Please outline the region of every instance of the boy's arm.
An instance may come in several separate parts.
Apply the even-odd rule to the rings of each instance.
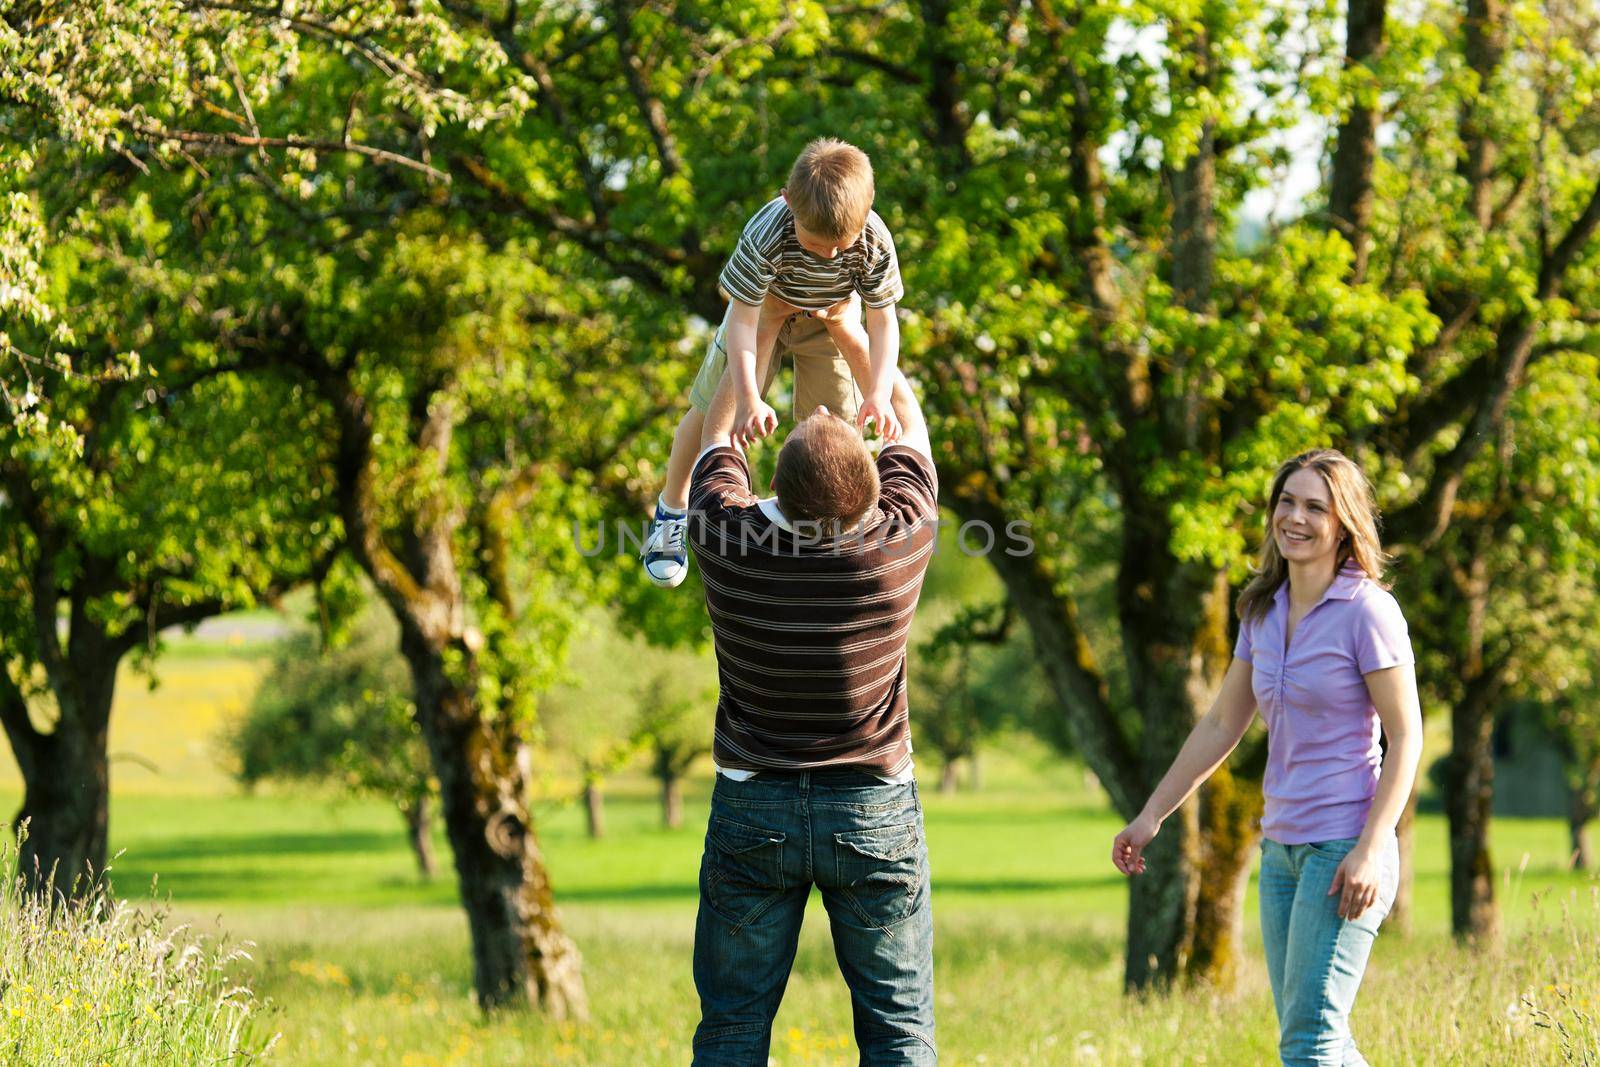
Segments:
[[[734,407],[732,433],[735,440],[743,443],[771,434],[777,427],[777,414],[760,396],[757,351],[758,331],[761,315],[761,306],[747,304],[735,298],[731,303],[725,338],[728,360],[726,377],[730,380]]]
[[[871,377],[858,416],[858,426],[864,428],[868,421],[873,421],[886,441],[893,442],[902,436],[902,426],[892,399],[897,369],[899,337],[895,302],[879,307],[868,307],[866,311],[866,328],[869,344]]]

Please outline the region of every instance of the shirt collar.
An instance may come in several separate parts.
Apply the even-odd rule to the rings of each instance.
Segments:
[[[1325,593],[1323,599],[1331,599],[1350,600],[1354,598],[1361,584],[1367,577],[1364,571],[1354,560],[1347,560]]]
[[[796,535],[800,533],[779,508],[776,496],[758,499],[757,504],[762,514],[781,529],[788,533]],[[860,530],[866,522],[866,516],[863,519],[841,533],[846,535],[854,533]],[[809,535],[816,537],[815,529]]]
[[[1367,576],[1358,563],[1352,559],[1345,562],[1318,602],[1334,599],[1349,601],[1354,598],[1362,582]],[[1289,583],[1286,577],[1280,584],[1275,592],[1275,600],[1280,603],[1286,602],[1289,594]]]
[[[757,501],[760,511],[773,523],[786,532],[793,534],[797,532],[791,523],[783,514],[779,508],[776,497],[761,498]]]

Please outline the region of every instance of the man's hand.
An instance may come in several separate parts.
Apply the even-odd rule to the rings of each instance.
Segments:
[[[869,422],[873,424],[886,443],[892,443],[899,440],[903,432],[902,426],[893,409],[890,389],[875,392],[864,399],[859,409],[857,417],[857,426],[864,431]]]
[[[774,432],[779,424],[775,410],[758,396],[739,401],[736,405],[731,440],[741,449],[746,448],[753,442]]]

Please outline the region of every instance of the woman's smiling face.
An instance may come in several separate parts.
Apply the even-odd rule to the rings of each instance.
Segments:
[[[1273,532],[1280,555],[1290,563],[1309,563],[1336,552],[1345,532],[1334,514],[1329,487],[1323,477],[1314,469],[1304,468],[1293,473],[1285,482],[1273,515]]]

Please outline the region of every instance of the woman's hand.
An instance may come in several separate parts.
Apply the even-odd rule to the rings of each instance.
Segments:
[[[1341,861],[1332,880],[1328,895],[1341,894],[1337,911],[1341,918],[1348,920],[1356,919],[1377,900],[1380,888],[1381,869],[1377,850],[1369,845],[1359,843]]]
[[[1143,813],[1127,825],[1116,837],[1113,844],[1112,861],[1122,874],[1131,875],[1144,873],[1145,867],[1142,851],[1160,830],[1160,823],[1147,814]]]

